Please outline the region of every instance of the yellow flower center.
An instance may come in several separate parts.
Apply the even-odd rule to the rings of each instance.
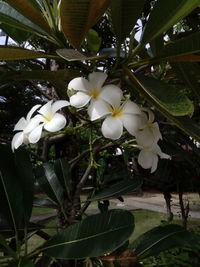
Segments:
[[[154,126],[153,123],[149,122],[147,124],[147,128],[152,131],[154,130]]]
[[[91,90],[90,95],[93,99],[98,99],[99,94],[100,92],[94,88],[94,89]]]
[[[44,122],[47,123],[51,121],[52,119],[52,114],[50,113],[48,114],[44,114],[46,115],[42,117],[44,117]]]
[[[123,113],[121,107],[119,108],[114,108],[110,111],[112,112],[111,115],[111,116],[115,118],[116,117],[120,117],[122,114]]]

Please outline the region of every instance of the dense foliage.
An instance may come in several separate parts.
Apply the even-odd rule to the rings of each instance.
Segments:
[[[106,266],[112,264],[119,266],[139,266],[139,261],[171,248],[182,247],[196,239],[196,235],[187,231],[184,227],[172,224],[165,224],[151,230],[130,244],[128,240],[134,229],[134,216],[127,210],[109,210],[109,198],[122,198],[123,194],[138,190],[143,184],[148,186],[152,185],[167,195],[173,190],[178,190],[180,200],[186,187],[199,192],[199,152],[200,130],[199,103],[200,99],[199,84],[200,35],[199,30],[199,0],[79,0],[75,1],[71,0],[2,0],[0,4],[0,27],[5,38],[5,44],[0,46],[0,76],[1,80],[0,93],[0,144],[0,242],[0,266]],[[31,216],[33,206],[51,208],[56,211],[57,234],[52,237],[45,232],[47,218],[38,215],[36,222]],[[45,240],[43,245],[30,252],[28,239],[33,235],[38,235]],[[92,202],[98,202],[99,214],[84,217],[86,211]],[[81,196],[85,186],[91,187],[84,200]],[[41,195],[34,194],[35,185],[40,186]],[[54,213],[47,219],[55,219]]]

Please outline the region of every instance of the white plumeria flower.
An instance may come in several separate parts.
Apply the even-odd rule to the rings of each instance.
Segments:
[[[47,131],[50,132],[55,132],[59,131],[66,126],[66,118],[61,114],[57,112],[59,110],[64,107],[69,106],[69,102],[64,100],[59,100],[53,103],[53,100],[52,100],[48,102],[38,110],[39,115],[34,116],[42,123],[39,125],[32,131],[31,132],[29,136],[29,142],[34,143],[38,142],[41,136],[43,128]]]
[[[138,156],[138,163],[145,169],[150,169],[151,167],[151,173],[152,173],[157,169],[158,161],[158,156],[163,159],[170,159],[172,158],[168,155],[162,152],[160,146],[159,148],[158,144],[153,144],[153,146],[147,147],[141,147],[141,150]]]
[[[33,114],[41,105],[38,104],[33,107],[32,108],[28,113],[25,119],[23,116],[17,123],[14,128],[14,131],[19,131],[19,132],[15,134],[12,140],[11,146],[13,151],[23,144],[27,144],[30,142],[29,139],[29,135],[31,132],[33,130],[39,125],[40,121],[38,118],[34,117],[35,118],[31,118]]]
[[[139,120],[140,120],[138,115],[141,113],[140,109],[137,104],[129,100],[128,100],[121,104],[122,94],[112,94],[112,91],[107,90],[103,93],[106,101],[100,102],[96,102],[94,106],[93,104],[88,107],[88,113],[92,121],[105,117],[101,129],[104,137],[114,140],[116,140],[120,138],[123,132],[123,126],[130,134],[134,135],[138,129],[139,125]]]
[[[152,145],[157,143],[159,139],[162,139],[162,136],[160,132],[158,123],[157,122],[153,122],[155,117],[152,111],[150,110],[142,109],[146,111],[147,111],[148,115],[144,112],[140,115],[141,120],[140,121],[140,125],[139,129],[136,134],[136,140],[138,144],[145,147],[152,146]]]
[[[122,96],[122,92],[120,88],[114,85],[107,85],[103,86],[104,83],[107,77],[107,74],[102,72],[94,72],[90,74],[89,73],[88,80],[82,77],[79,77],[72,80],[70,82],[68,85],[68,89],[72,89],[76,91],[74,95],[70,97],[70,105],[75,107],[77,108],[81,108],[85,106],[90,102],[89,109],[94,108],[97,102],[97,105],[102,104],[103,101],[106,101],[106,97],[108,93],[108,90],[110,95]]]

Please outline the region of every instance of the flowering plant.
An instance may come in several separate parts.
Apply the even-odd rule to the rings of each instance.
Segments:
[[[0,69],[2,81],[0,89],[4,88],[5,97],[0,97],[0,103],[11,106],[10,112],[0,112],[5,115],[13,114],[10,123],[5,123],[2,132],[6,131],[8,138],[0,138],[0,266],[37,267],[79,267],[106,266],[110,264],[120,266],[139,266],[142,258],[154,255],[173,246],[183,245],[191,240],[191,234],[178,225],[166,224],[155,228],[147,232],[129,245],[129,240],[134,230],[134,212],[121,209],[109,209],[113,198],[123,201],[122,195],[136,191],[142,187],[144,181],[153,179],[164,169],[173,170],[177,149],[185,152],[184,146],[174,133],[179,131],[196,140],[200,141],[200,131],[191,117],[198,108],[189,89],[194,90],[195,95],[199,100],[198,77],[194,80],[196,64],[192,69],[192,79],[186,71],[183,77],[189,88],[182,86],[180,91],[178,80],[188,66],[176,64],[190,57],[191,63],[198,58],[199,44],[199,34],[190,30],[182,39],[175,31],[177,22],[199,6],[199,0],[168,1],[78,0],[11,1],[1,0],[0,5],[0,28],[7,33],[6,45],[0,47],[0,58],[2,62]],[[42,244],[33,247],[33,238],[38,236],[43,239]],[[48,208],[49,214],[39,214],[36,208]],[[90,215],[91,202],[95,204],[95,215]],[[141,28],[141,40],[137,42],[135,34]],[[14,94],[13,103],[7,93]],[[15,45],[8,45],[11,37]],[[181,33],[191,28],[187,25]],[[192,138],[191,144],[196,148]],[[161,173],[160,177],[168,179]],[[52,225],[47,224],[52,219]]]

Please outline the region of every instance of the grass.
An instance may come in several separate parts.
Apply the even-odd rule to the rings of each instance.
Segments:
[[[135,219],[135,228],[133,233],[130,238],[130,243],[143,233],[161,224],[161,222],[166,220],[166,214],[158,212],[147,210],[141,210],[143,209],[139,210],[132,211],[133,214]],[[31,251],[43,243],[44,241],[43,239],[36,235],[34,235],[34,236],[30,238],[28,245],[29,247],[29,251]],[[53,220],[47,224],[47,229],[44,229],[45,232],[52,236],[53,235],[57,232],[55,228],[56,226],[55,220]],[[52,209],[44,208],[34,208],[33,210],[33,214],[36,215],[48,213],[52,212]],[[196,227],[200,225],[200,219],[192,219],[190,218],[188,222],[188,227],[191,228]],[[92,203],[89,209],[91,211],[97,211],[97,205],[96,203]],[[177,216],[174,216],[174,219],[173,223],[180,224],[181,224],[181,218]],[[115,207],[116,206],[112,204],[111,208]]]

